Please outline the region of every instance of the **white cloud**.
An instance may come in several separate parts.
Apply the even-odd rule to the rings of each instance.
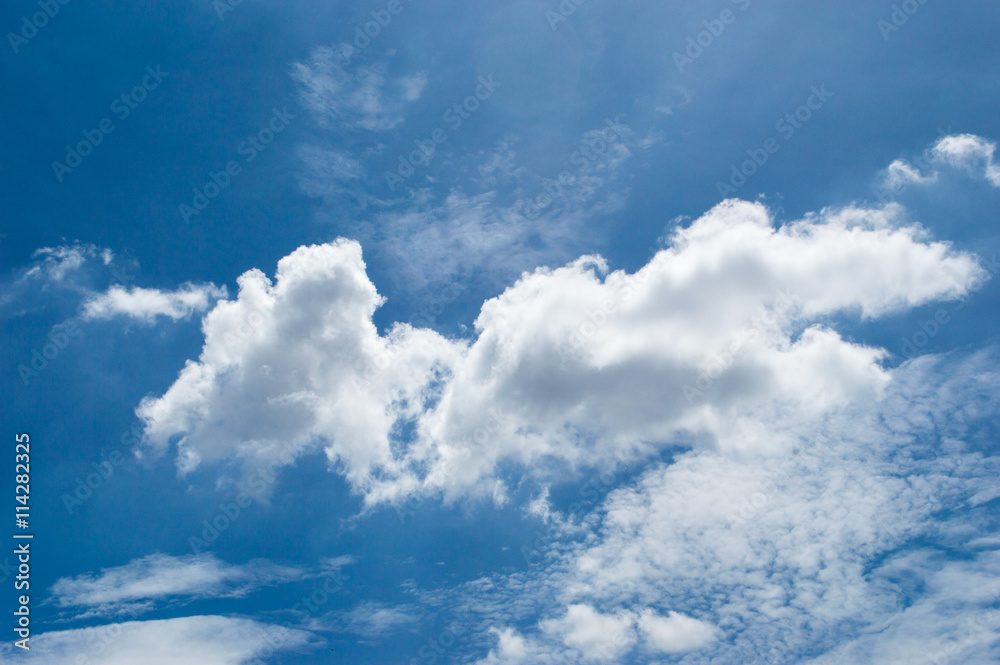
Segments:
[[[338,570],[343,567],[355,564],[357,561],[356,557],[349,555],[340,555],[342,556],[324,559],[322,563],[324,568],[330,570]]]
[[[580,652],[585,660],[590,661],[605,662],[614,660],[628,651],[635,642],[634,617],[626,613],[615,615],[606,615],[585,604],[573,604],[568,607],[566,613],[563,617],[542,622],[541,629],[545,632],[556,635],[567,646]]]
[[[128,249],[118,256],[112,250],[87,243],[74,242],[73,244],[41,248],[32,253],[32,263],[16,271],[0,290],[0,306],[20,307],[14,314],[20,316],[30,311],[39,311],[51,308],[63,311],[77,308],[80,302],[99,298],[99,289],[105,289],[109,283],[115,283],[117,288],[134,280],[138,276],[140,265]]]
[[[680,653],[699,649],[719,638],[719,631],[710,624],[676,612],[670,612],[666,618],[648,610],[638,617],[638,627],[642,634],[648,647],[652,650],[665,653]]]
[[[539,621],[539,639],[528,639],[509,628],[490,631],[499,637],[497,645],[480,664],[534,662],[616,662],[640,644],[649,654],[676,654],[698,650],[718,639],[721,632],[713,625],[676,612],[669,612],[665,617],[650,609],[638,611],[620,609],[612,613],[602,613],[587,603],[570,603],[561,617]]]
[[[311,644],[310,633],[256,622],[251,620],[216,616],[192,616],[155,621],[130,622],[91,628],[43,633],[31,638],[31,650],[14,658],[14,651],[21,652],[7,641],[0,647],[0,657],[5,662],[35,662],[47,665],[78,665],[82,662],[91,665],[175,665],[179,663],[197,663],[201,665],[247,665],[261,658],[268,659],[277,651],[293,650]]]
[[[43,291],[51,287],[56,287],[87,294],[92,292],[91,286],[93,282],[107,282],[109,278],[121,282],[127,282],[135,278],[140,265],[128,249],[121,255],[116,255],[112,250],[77,241],[72,244],[41,248],[33,252],[31,264],[18,272],[11,284],[12,288],[23,288],[33,285],[40,286]]]
[[[885,178],[885,186],[890,189],[895,190],[911,185],[922,185],[932,183],[936,181],[938,177],[938,173],[933,173],[929,175],[923,175],[913,166],[904,160],[898,159],[892,162],[888,168]]]
[[[980,172],[992,185],[1000,187],[1000,165],[996,164],[994,160],[996,144],[981,137],[969,134],[963,134],[944,137],[938,141],[934,148],[935,154],[944,162],[954,166],[966,169],[974,173]]]
[[[666,102],[659,100],[654,107],[655,112],[667,115],[673,115],[677,109],[688,105],[693,100],[693,94],[688,90],[679,86],[673,86],[668,95],[671,99]]]
[[[32,253],[33,263],[19,272],[8,290],[23,289],[33,285],[39,286],[43,291],[51,287],[63,288],[79,292],[87,292],[87,283],[93,278],[96,271],[88,271],[94,274],[87,274],[86,267],[98,265],[112,277],[119,274],[112,265],[116,258],[111,250],[88,243],[75,242],[75,244],[41,248]],[[8,294],[4,294],[4,302],[12,297]],[[129,256],[125,256],[126,260],[135,261]]]
[[[441,170],[422,172],[407,181],[406,195],[385,199],[382,188],[371,189],[354,176],[362,167],[363,156],[311,147],[301,151],[305,169],[299,184],[307,194],[324,199],[323,216],[348,225],[378,265],[391,266],[396,290],[417,295],[438,282],[474,280],[476,284],[500,284],[542,264],[561,263],[579,255],[594,231],[587,226],[595,217],[621,210],[627,200],[626,167],[640,150],[647,150],[661,140],[652,132],[642,139],[618,117],[583,133],[557,170],[539,175],[524,165],[525,157],[518,154],[519,142],[516,136],[507,135],[490,151],[467,162],[457,155],[439,164],[441,169],[454,170],[459,181],[469,182],[469,172],[474,172],[475,192],[456,187],[441,196],[432,193],[432,182],[442,179]],[[362,209],[371,211],[362,216],[351,213]]]
[[[360,229],[362,242],[368,241],[378,250],[381,263],[393,266],[395,276],[403,290],[421,292],[433,284],[474,278],[478,281],[489,281],[495,276],[512,279],[524,270],[530,270],[550,259],[553,255],[566,256],[566,248],[577,244],[581,218],[570,215],[562,218],[555,216],[530,220],[517,213],[513,206],[497,206],[494,193],[471,196],[453,190],[443,201],[417,201],[405,209],[376,214],[372,226]]]
[[[346,43],[331,47],[320,47],[313,50],[309,64],[294,63],[291,77],[300,84],[303,103],[323,126],[333,125],[347,129],[361,129],[371,131],[387,131],[404,121],[404,107],[418,100],[427,82],[427,77],[423,72],[393,80],[387,80],[384,66],[360,65],[352,68],[352,47]]]
[[[368,501],[393,500],[413,491],[482,492],[502,498],[502,489],[491,479],[498,464],[510,461],[553,473],[553,463],[594,464],[615,457],[646,453],[681,440],[734,453],[787,450],[793,440],[764,426],[772,416],[790,412],[805,423],[855,402],[877,399],[892,378],[879,364],[886,352],[846,341],[823,322],[838,314],[872,318],[935,300],[961,297],[985,274],[973,257],[927,239],[918,227],[904,225],[900,208],[830,210],[775,229],[761,204],[728,200],[671,237],[671,245],[634,275],[609,271],[600,257],[585,257],[559,269],[539,269],[482,306],[472,343],[447,339],[433,331],[400,324],[381,337],[370,319],[382,301],[365,272],[359,244],[348,241],[300,248],[280,262],[274,285],[256,269],[241,276],[237,300],[220,302],[204,319],[205,345],[198,361],[189,363],[163,397],[145,399],[137,412],[145,420],[147,447],[162,452],[177,439],[180,469],[189,470],[204,462],[235,457],[252,466],[321,445]],[[416,424],[416,436],[402,440],[396,433],[402,423]]]
[[[419,619],[416,608],[407,606],[390,606],[372,602],[364,602],[349,612],[339,616],[337,622],[339,629],[370,639],[381,638],[400,631],[412,629],[417,623]]]
[[[49,247],[39,249],[34,252],[33,258],[40,260],[40,264],[32,268],[25,274],[24,278],[34,278],[44,276],[49,280],[55,282],[62,282],[68,274],[80,269],[87,261],[95,259],[99,253],[99,248],[91,244],[78,244],[70,246]]]
[[[408,77],[404,77],[399,80],[398,84],[402,91],[402,97],[404,101],[411,102],[415,101],[419,99],[428,81],[427,76],[425,72],[419,72],[416,74]]]
[[[194,598],[235,597],[244,595],[254,589],[273,583],[297,579],[303,576],[303,572],[294,568],[275,565],[265,561],[253,561],[245,565],[233,565],[220,561],[210,554],[192,555],[176,557],[160,554],[153,554],[118,567],[102,570],[99,575],[89,574],[59,579],[52,587],[53,601],[64,607],[94,607],[101,613],[113,613],[125,606],[136,607],[135,601],[156,600],[179,597]]]
[[[517,634],[517,642],[533,654],[527,662],[576,663],[617,632],[617,650],[605,645],[604,658],[623,658],[627,649],[646,656],[670,652],[677,663],[730,662],[903,664],[957,662],[984,665],[997,661],[1000,620],[1000,549],[979,535],[996,530],[995,509],[973,505],[971,497],[1000,488],[994,432],[1000,409],[1000,382],[996,349],[963,357],[924,357],[893,370],[894,379],[880,399],[826,413],[821,421],[803,423],[793,414],[779,414],[762,425],[771,433],[794,437],[798,444],[781,456],[724,455],[714,451],[690,451],[668,464],[656,464],[610,494],[593,513],[551,526],[548,537],[536,540],[544,566],[473,582],[453,591],[456,613],[479,612],[494,625],[536,625]],[[625,621],[634,616],[641,640],[631,643]],[[480,663],[506,663],[498,646]]]
[[[33,262],[28,266],[17,271],[9,280],[4,282],[0,291],[0,306],[20,305],[24,308],[17,312],[17,316],[44,307],[40,302],[45,295],[71,293],[75,297],[88,291],[86,285],[77,283],[85,268],[100,261],[107,266],[105,259],[114,259],[113,254],[94,245],[77,242],[71,245],[39,248],[32,255]],[[43,300],[50,301],[51,297]]]
[[[835,665],[846,662],[875,662],[886,665],[939,665],[945,663],[961,663],[965,665],[989,665],[1000,660],[1000,611],[995,606],[1000,599],[1000,552],[992,551],[964,561],[943,561],[940,555],[909,554],[896,557],[878,569],[877,574],[899,578],[911,577],[927,589],[922,597],[900,611],[879,631],[860,635],[819,658],[807,661],[808,665]]]
[[[508,628],[501,630],[492,628],[490,632],[497,636],[497,646],[489,654],[486,659],[482,661],[483,665],[515,665],[528,662],[529,656],[533,656],[532,647],[522,636],[512,629]],[[532,663],[542,662],[533,658]]]
[[[189,318],[192,314],[205,311],[217,301],[226,297],[227,292],[225,287],[216,287],[212,284],[198,285],[188,283],[175,291],[166,292],[158,290],[135,287],[128,288],[118,285],[111,286],[106,292],[92,297],[83,305],[83,320],[109,319],[118,316],[126,316],[148,324],[153,323],[158,316],[166,316],[176,321],[183,318]]]
[[[306,146],[299,149],[299,155],[304,169],[299,177],[299,185],[303,192],[310,196],[322,199],[328,202],[333,201],[342,196],[347,196],[353,199],[356,205],[362,208],[367,205],[368,195],[364,193],[358,184],[365,174],[365,169],[359,161],[345,151],[324,149],[312,146]]]
[[[174,435],[183,435],[178,445],[183,469],[236,454],[252,465],[294,455],[322,440],[331,458],[347,462],[346,476],[359,489],[369,488],[379,476],[402,477],[405,460],[396,458],[388,435],[397,421],[416,418],[433,395],[434,385],[457,360],[461,346],[430,331],[398,326],[386,337],[379,336],[370,318],[383,301],[366,275],[359,245],[344,240],[329,244],[300,248],[280,261],[274,285],[257,269],[240,276],[237,300],[220,302],[203,320],[206,344],[199,362],[189,363],[173,386],[161,398],[144,400],[138,411],[146,422],[146,441],[155,450],[164,450]]]
[[[944,136],[922,154],[914,164],[902,159],[895,159],[884,172],[881,185],[887,191],[898,192],[910,185],[929,185],[938,181],[942,165],[962,169],[975,176],[982,177],[994,186],[1000,187],[1000,165],[995,162],[996,144],[982,137],[970,134]]]

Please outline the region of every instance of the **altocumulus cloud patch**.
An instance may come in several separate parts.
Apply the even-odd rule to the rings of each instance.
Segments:
[[[596,662],[795,662],[823,664],[850,662],[995,662],[995,634],[1000,625],[997,540],[980,534],[996,522],[991,502],[1000,494],[997,458],[982,451],[998,412],[997,349],[961,356],[926,356],[900,366],[878,401],[849,403],[811,419],[789,412],[774,415],[743,436],[777,436],[795,441],[780,455],[691,449],[670,464],[656,463],[613,491],[587,514],[575,517],[549,513],[537,559],[526,571],[484,577],[453,588],[427,591],[425,602],[447,606],[454,615],[491,626],[491,636],[477,643],[482,665]]]

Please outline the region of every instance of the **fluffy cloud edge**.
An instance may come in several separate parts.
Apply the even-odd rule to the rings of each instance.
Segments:
[[[175,321],[190,318],[193,314],[207,311],[215,302],[227,298],[226,286],[218,287],[212,284],[204,284],[198,285],[189,283],[174,291],[112,285],[106,292],[91,297],[83,306],[82,319],[86,321],[111,319],[117,317],[126,317],[147,324],[152,324],[160,316],[167,317]]]
[[[730,199],[672,235],[670,246],[633,275],[609,270],[601,257],[586,257],[557,269],[539,268],[481,306],[473,341],[450,340],[431,330],[398,323],[385,337],[375,330],[371,315],[384,301],[368,278],[359,243],[346,240],[300,248],[281,260],[273,282],[257,269],[242,275],[236,300],[222,300],[204,317],[205,344],[199,361],[189,363],[165,395],[145,399],[137,411],[146,424],[146,449],[159,455],[176,441],[181,472],[221,459],[240,458],[249,471],[321,446],[370,505],[396,501],[416,492],[443,492],[448,498],[483,490],[502,501],[504,490],[492,477],[498,465],[508,462],[530,466],[545,458],[571,465],[597,464],[614,457],[642,456],[686,433],[706,437],[721,449],[774,453],[787,445],[778,439],[754,441],[742,434],[755,428],[768,409],[793,409],[810,419],[857,399],[876,399],[892,377],[880,366],[886,352],[843,340],[827,321],[835,315],[875,318],[930,302],[962,297],[980,285],[987,275],[975,257],[927,237],[922,228],[906,224],[901,207],[829,209],[777,228],[764,205]],[[406,422],[416,427],[410,440],[393,435]]]
[[[879,198],[888,198],[889,193],[898,193],[909,186],[929,186],[937,183],[944,167],[962,170],[972,176],[981,178],[994,187],[1000,187],[1000,165],[995,161],[996,143],[980,136],[965,133],[945,135],[941,137],[912,162],[905,159],[895,159],[880,177],[880,187],[883,193]]]

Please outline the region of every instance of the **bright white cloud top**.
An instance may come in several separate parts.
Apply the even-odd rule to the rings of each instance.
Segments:
[[[927,149],[914,164],[902,159],[894,160],[887,169],[884,175],[884,186],[891,191],[897,191],[908,185],[929,185],[937,182],[943,166],[960,169],[975,177],[982,178],[993,186],[1000,187],[1000,166],[995,161],[996,144],[992,141],[972,134],[945,135]]]
[[[95,296],[85,303],[82,317],[86,320],[108,319],[118,316],[133,318],[147,324],[153,323],[158,316],[166,316],[173,320],[189,318],[192,314],[206,311],[216,301],[226,297],[227,293],[224,287],[220,288],[210,284],[206,285],[187,284],[175,291],[170,292],[136,287],[111,286],[106,292]]]
[[[810,423],[852,403],[878,400],[893,376],[881,363],[887,352],[841,339],[831,323],[839,316],[873,318],[936,300],[960,299],[987,277],[975,258],[929,238],[897,208],[828,210],[776,228],[765,206],[731,199],[672,235],[669,246],[636,273],[610,272],[601,257],[584,257],[559,269],[539,268],[484,305],[476,322],[477,338],[468,343],[402,324],[380,337],[371,319],[382,300],[367,275],[359,244],[346,240],[298,249],[280,261],[274,283],[256,269],[241,276],[237,299],[218,303],[204,319],[205,345],[198,361],[190,362],[164,396],[147,398],[137,412],[145,420],[147,448],[162,453],[176,440],[181,471],[235,457],[249,466],[294,458],[320,445],[370,504],[421,492],[444,492],[447,497],[486,492],[503,501],[504,488],[494,473],[504,461],[546,469],[638,457],[679,441],[729,452],[772,453],[789,450],[795,439],[763,425],[779,413]],[[416,435],[402,439],[397,433],[404,424],[414,424]]]

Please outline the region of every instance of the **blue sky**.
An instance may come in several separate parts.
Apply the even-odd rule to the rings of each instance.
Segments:
[[[0,648],[0,662],[273,664],[352,663],[993,663],[1000,659],[997,306],[1000,101],[995,2],[849,2],[806,5],[749,0],[654,3],[523,1],[484,5],[387,0],[368,3],[167,2],[145,5],[44,0],[4,6],[0,160],[0,295],[5,433],[12,451],[1,485],[14,495],[14,434],[31,434],[31,651],[15,647],[12,629]],[[0,555],[4,607],[17,608],[11,554]]]

